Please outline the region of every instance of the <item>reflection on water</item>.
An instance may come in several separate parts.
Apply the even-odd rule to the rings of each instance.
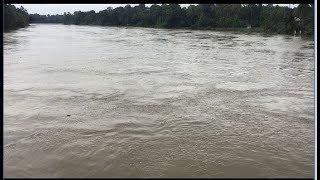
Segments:
[[[153,29],[148,28],[126,28],[41,24],[4,34],[4,169],[5,177],[179,177],[313,177],[313,142],[314,104],[313,79],[314,75],[313,42],[296,37],[248,35],[225,32]]]

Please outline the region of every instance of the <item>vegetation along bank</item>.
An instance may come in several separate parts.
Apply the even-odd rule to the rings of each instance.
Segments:
[[[159,28],[177,28],[200,29],[217,29],[221,30],[236,29],[252,31],[256,31],[273,34],[299,34],[309,36],[313,36],[314,26],[314,4],[300,4],[296,7],[292,8],[285,6],[275,6],[271,4],[266,5],[258,4],[207,4],[191,5],[187,7],[182,7],[177,4],[171,4],[153,5],[148,7],[143,4],[134,7],[127,5],[124,7],[108,8],[99,12],[91,11],[85,12],[77,11],[73,13],[65,13],[62,15],[50,15],[28,14],[24,8],[16,8],[12,5],[4,5],[5,30],[13,30],[22,27],[24,27],[30,23],[58,23],[80,25],[122,26],[148,27]]]

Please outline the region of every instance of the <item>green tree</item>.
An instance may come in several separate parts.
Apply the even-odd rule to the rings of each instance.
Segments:
[[[20,8],[17,8],[13,5],[8,4],[4,4],[3,10],[4,18],[4,24],[3,22],[4,27],[4,31],[16,30],[14,29],[16,29],[25,27],[29,25],[29,19],[28,14],[25,8],[21,6]]]
[[[152,27],[175,28],[185,27],[194,29],[213,28],[245,28],[248,26],[255,28],[259,28],[268,33],[273,33],[292,34],[295,30],[299,30],[306,35],[312,35],[314,27],[313,20],[313,16],[314,8],[312,4],[301,4],[295,8],[275,6],[271,4],[264,6],[261,4],[208,4],[192,5],[182,8],[177,4],[166,4],[158,5],[154,4],[150,7],[146,7],[143,3],[137,6],[131,7],[129,4],[124,7],[111,8],[111,7],[97,13],[94,11],[83,12],[77,11],[73,13],[65,13],[62,15],[46,15],[32,14],[28,16],[31,23],[57,23],[86,25],[119,26],[133,26]],[[17,9],[11,5],[6,5],[4,10],[5,18],[5,29],[21,26],[28,24],[27,12],[23,7]]]

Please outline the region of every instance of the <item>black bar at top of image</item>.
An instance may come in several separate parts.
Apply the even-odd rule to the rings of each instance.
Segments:
[[[313,4],[315,0],[178,0],[124,0],[44,0],[4,0],[5,5],[6,4],[213,4],[211,3],[220,4]]]

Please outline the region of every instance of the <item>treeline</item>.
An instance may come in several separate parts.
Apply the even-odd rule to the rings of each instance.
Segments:
[[[64,21],[64,15],[43,15],[35,14],[31,14],[30,13],[29,18],[30,23],[63,23]]]
[[[123,26],[155,27],[156,28],[180,28],[203,29],[230,29],[248,28],[254,31],[260,31],[270,33],[287,34],[291,34],[296,31],[298,33],[300,32],[305,35],[313,35],[314,27],[314,6],[307,4],[301,4],[295,8],[291,8],[283,6],[274,6],[270,4],[263,6],[260,4],[206,4],[192,5],[182,8],[177,4],[171,4],[153,5],[148,7],[143,4],[133,7],[127,4],[125,7],[109,8],[99,12],[91,11],[85,12],[77,11],[73,13],[65,13],[62,15],[49,15],[29,14],[29,23],[57,23],[81,25]],[[23,8],[16,9],[17,12],[26,12]],[[4,18],[11,19],[8,15]],[[8,6],[12,8],[12,5],[6,5]]]
[[[97,13],[94,10],[86,12],[77,11],[73,13],[64,13],[64,15],[57,15],[53,16],[47,15],[30,15],[31,22],[45,23],[57,23],[81,25],[123,26],[157,27],[164,28],[180,28],[203,29],[226,28],[253,28],[268,33],[291,34],[295,31],[299,34],[300,30],[304,34],[309,35],[313,34],[313,18],[314,6],[307,4],[300,4],[298,7],[292,8],[280,6],[274,6],[270,4],[266,6],[259,4],[248,4],[244,5],[236,4],[208,4],[192,5],[182,8],[177,4],[170,4],[154,5],[147,7],[143,4],[132,7],[128,5],[124,7],[111,8],[111,7]]]
[[[3,11],[4,19],[3,17],[4,22],[3,23],[4,27],[3,27],[5,32],[7,31],[14,30],[20,28],[25,27],[29,25],[29,19],[27,11],[22,6],[19,8],[17,8],[13,5],[4,4]]]

